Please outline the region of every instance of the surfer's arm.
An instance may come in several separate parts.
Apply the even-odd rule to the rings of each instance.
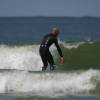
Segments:
[[[62,52],[59,45],[57,39],[55,43],[55,44],[59,53],[60,57],[61,55],[60,62],[62,65],[64,62],[64,60]]]
[[[63,57],[63,55],[60,47],[57,40],[55,41],[55,45],[58,51],[60,56]]]

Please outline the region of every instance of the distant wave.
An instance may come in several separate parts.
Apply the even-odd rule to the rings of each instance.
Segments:
[[[95,43],[91,41],[85,42],[86,41],[78,42],[74,42],[70,43],[72,42],[69,43],[61,41],[58,42],[63,45],[63,47],[67,48],[68,49],[77,48],[85,44],[86,43],[91,44]]]

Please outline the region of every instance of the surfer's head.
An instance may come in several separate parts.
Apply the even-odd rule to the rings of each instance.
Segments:
[[[56,27],[52,29],[52,34],[53,34],[57,37],[58,36],[60,32],[59,28]]]

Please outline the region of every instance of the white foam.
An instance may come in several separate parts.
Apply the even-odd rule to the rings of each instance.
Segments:
[[[58,42],[64,46],[64,47],[68,49],[77,48],[82,45],[86,43],[84,42],[80,42],[70,43],[66,43],[62,41],[60,41]]]
[[[90,92],[88,91],[95,89],[98,81],[100,82],[100,71],[98,70],[89,70],[81,72],[59,73],[34,73],[22,72],[4,73],[0,74],[0,93],[8,92],[19,93],[32,93],[32,96],[40,95],[41,96],[56,96],[73,95],[86,94]],[[94,82],[95,81],[92,79],[98,80]]]
[[[59,43],[63,45],[63,47],[67,48],[68,49],[78,48],[79,47],[85,44],[86,43],[91,44],[95,43],[91,41],[85,42],[79,42],[67,43],[64,42],[59,40]]]
[[[0,48],[0,69],[13,69],[28,70],[40,70],[42,65],[41,59],[39,55],[39,47],[38,45],[24,46],[20,47],[22,46],[8,47],[10,46],[1,45]]]
[[[5,45],[0,45],[0,69],[11,69],[26,70],[31,70],[38,71],[42,69],[40,68],[44,65],[43,64],[40,57],[39,52],[39,45],[34,45],[18,46],[11,46],[13,47]],[[50,50],[54,56],[54,52],[55,48],[53,45],[50,49]]]

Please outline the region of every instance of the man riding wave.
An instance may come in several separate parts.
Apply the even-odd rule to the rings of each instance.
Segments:
[[[52,44],[56,44],[55,45],[59,53],[60,57],[60,60],[62,64],[64,61],[63,55],[60,47],[58,43],[58,39],[57,38],[59,34],[60,30],[57,28],[53,28],[51,33],[48,34],[44,36],[44,37],[41,43],[40,48],[39,50],[40,54],[43,64],[42,70],[46,70],[49,62],[50,66],[50,70],[54,70],[55,69],[55,65],[52,55],[49,50],[49,49]]]

